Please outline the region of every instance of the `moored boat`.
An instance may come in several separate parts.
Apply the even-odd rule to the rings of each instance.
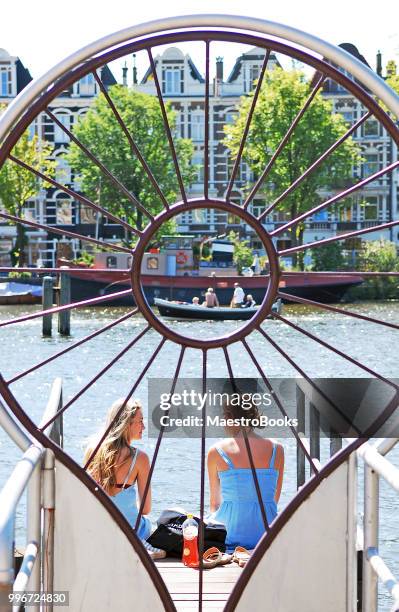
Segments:
[[[41,302],[42,292],[42,288],[41,286],[12,282],[6,282],[4,283],[0,283],[0,305],[37,304]]]
[[[161,316],[169,318],[178,319],[205,320],[250,320],[257,310],[257,307],[249,308],[241,308],[219,307],[208,308],[204,306],[178,302],[155,298],[154,302]],[[281,300],[278,300],[273,306],[271,311],[280,312],[281,308]]]

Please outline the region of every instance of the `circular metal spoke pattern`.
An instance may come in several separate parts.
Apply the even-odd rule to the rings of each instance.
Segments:
[[[14,373],[6,380],[0,375],[0,393],[30,433],[60,456],[65,456],[44,434],[56,417],[40,425],[33,422],[13,395],[11,385],[71,352],[77,361],[82,345],[140,314],[146,319],[146,326],[125,344],[64,406],[61,412],[71,414],[70,407],[94,385],[129,352],[145,345],[150,329],[161,335],[157,346],[133,380],[116,419],[147,375],[152,365],[161,359],[164,345],[175,346],[176,362],[171,389],[173,394],[181,375],[188,349],[195,349],[198,356],[198,374],[206,391],[209,374],[209,351],[220,349],[231,385],[236,384],[230,351],[237,348],[248,358],[254,377],[258,376],[273,395],[281,415],[287,416],[286,408],[273,387],[263,363],[263,354],[251,347],[251,332],[262,340],[262,351],[273,349],[335,409],[340,410],[310,376],[295,354],[295,337],[302,334],[314,342],[315,349],[326,349],[392,388],[396,396],[366,433],[358,431],[358,438],[323,468],[319,468],[295,427],[290,428],[315,477],[287,507],[281,520],[268,524],[254,462],[247,436],[245,442],[266,533],[257,550],[258,557],[263,554],[286,519],[324,477],[342,462],[391,415],[397,404],[398,386],[382,374],[339,348],[339,337],[334,345],[288,318],[271,312],[274,300],[294,301],[370,324],[397,330],[399,325],[344,308],[323,304],[316,300],[291,296],[281,288],[281,281],[296,273],[281,271],[281,258],[336,242],[399,226],[399,220],[392,220],[287,248],[276,248],[276,238],[324,210],[332,210],[333,206],[398,168],[399,162],[395,159],[359,180],[353,178],[351,185],[318,202],[310,203],[307,211],[293,215],[272,231],[266,231],[267,218],[280,210],[282,204],[371,119],[376,120],[394,144],[399,145],[399,132],[393,120],[378,101],[379,96],[395,112],[390,93],[360,66],[312,38],[276,25],[243,19],[240,30],[235,18],[217,20],[193,18],[193,29],[171,23],[161,34],[159,24],[152,29],[141,28],[133,39],[126,31],[68,61],[21,96],[0,121],[0,167],[12,163],[33,174],[42,185],[48,185],[123,228],[129,239],[122,245],[1,212],[1,219],[90,243],[105,251],[117,251],[131,256],[131,267],[106,271],[115,275],[116,292],[18,317],[0,322],[0,328],[29,321],[46,315],[108,302],[129,295],[137,307],[41,361],[36,360],[25,370]],[[144,253],[164,223],[189,212],[212,209],[235,216],[257,233],[268,260],[269,272],[264,276],[265,291],[262,303],[254,316],[240,328],[212,338],[185,336],[155,315],[145,293],[142,278],[142,264]],[[214,44],[246,45],[263,49],[264,57],[257,79],[252,88],[251,100],[240,140],[227,177],[223,196],[214,197],[212,165],[214,140],[212,117],[211,59]],[[202,194],[190,198],[190,183],[186,180],[179,154],[179,138],[170,120],[169,109],[156,57],[159,47],[189,43],[202,44],[204,70],[202,107],[204,119]],[[270,67],[271,57],[276,53],[295,59],[314,71],[307,99],[291,121],[289,127],[256,179],[247,188],[240,183],[239,173]],[[254,197],[262,192],[276,164],[292,141],[299,127],[328,82],[335,82],[363,105],[361,115],[339,138],[332,142],[280,193],[275,195],[260,214],[254,212]],[[175,197],[170,197],[151,162],[102,77],[102,68],[110,62],[138,52],[146,53],[175,184]],[[102,98],[120,131],[120,139],[127,142],[132,168],[138,166],[159,209],[149,205],[149,199],[127,187],[127,178],[116,173],[71,129],[62,122],[54,111],[53,104],[58,95],[86,75],[92,75]],[[109,210],[106,199],[96,202],[81,190],[71,188],[18,158],[13,149],[28,127],[41,114],[56,125],[100,173],[101,179],[126,201],[140,223]],[[292,330],[292,350],[286,351],[262,325],[269,314]],[[138,529],[166,428],[162,426],[159,432],[136,524]],[[83,468],[66,459],[89,489],[94,492],[95,482],[85,473],[111,427],[111,423],[100,439]],[[205,425],[201,441],[200,518],[203,522],[205,508]],[[227,608],[233,610],[253,568],[253,563],[238,582]],[[368,276],[399,276],[398,271],[364,273]],[[41,275],[68,270],[48,267],[37,271]],[[203,593],[203,569],[201,561],[199,576],[199,598]],[[324,49],[325,59],[316,58],[312,53]],[[310,53],[294,45],[307,42]],[[203,552],[203,533],[200,529],[200,560]],[[105,495],[97,491],[98,500],[106,505]],[[102,274],[105,268],[96,268],[91,273]],[[132,287],[118,291],[121,282]],[[258,26],[260,34],[248,33]],[[325,275],[349,274],[329,271]],[[12,268],[2,267],[0,271],[9,272]]]

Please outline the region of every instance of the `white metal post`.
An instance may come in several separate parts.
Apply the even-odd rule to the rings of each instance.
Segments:
[[[350,456],[348,460],[347,504],[347,521],[348,527],[347,542],[347,612],[357,612],[357,548],[356,544],[357,538],[357,455],[355,451]]]
[[[41,586],[40,581],[41,576],[39,559],[43,562],[41,547],[41,461],[39,461],[34,470],[28,484],[27,491],[27,541],[35,543],[38,549],[38,554],[36,563],[34,563],[28,583],[27,591],[40,591]],[[37,607],[26,605],[27,612],[37,612]]]
[[[364,539],[363,562],[362,604],[362,612],[377,612],[378,584],[378,579],[368,559],[368,553],[369,549],[378,549],[379,505],[379,478],[376,472],[365,463],[364,466]]]

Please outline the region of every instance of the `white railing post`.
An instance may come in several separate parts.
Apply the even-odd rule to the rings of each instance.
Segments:
[[[50,449],[46,449],[43,464],[43,514],[43,538],[42,542],[43,558],[43,590],[47,592],[53,592],[54,562],[54,531],[55,509],[55,475],[54,471],[55,465],[54,453]],[[46,612],[50,612],[54,609],[52,603],[47,603],[45,607]]]
[[[29,480],[27,488],[27,541],[35,544],[38,549],[38,555],[37,559],[43,561],[41,547],[41,461],[39,461],[34,470]],[[41,573],[40,562],[34,563],[28,583],[27,590],[32,591],[40,591],[40,585]],[[37,612],[37,607],[26,605],[27,612]]]
[[[348,460],[348,479],[347,522],[348,525],[347,540],[347,612],[357,612],[357,584],[358,580],[357,573],[357,485],[357,452],[351,454]]]
[[[371,565],[368,558],[368,553],[369,549],[378,549],[379,503],[379,478],[376,472],[365,463],[364,466],[364,539],[363,562],[362,605],[362,612],[377,612],[378,584],[378,578]]]

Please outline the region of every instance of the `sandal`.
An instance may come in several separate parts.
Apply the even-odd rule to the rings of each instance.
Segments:
[[[241,546],[237,546],[232,556],[232,561],[238,563],[239,567],[244,567],[250,558],[251,554],[248,550]]]
[[[203,555],[203,567],[209,569],[220,565],[224,565],[228,563],[232,560],[232,556],[222,552],[216,547],[210,547]]]

